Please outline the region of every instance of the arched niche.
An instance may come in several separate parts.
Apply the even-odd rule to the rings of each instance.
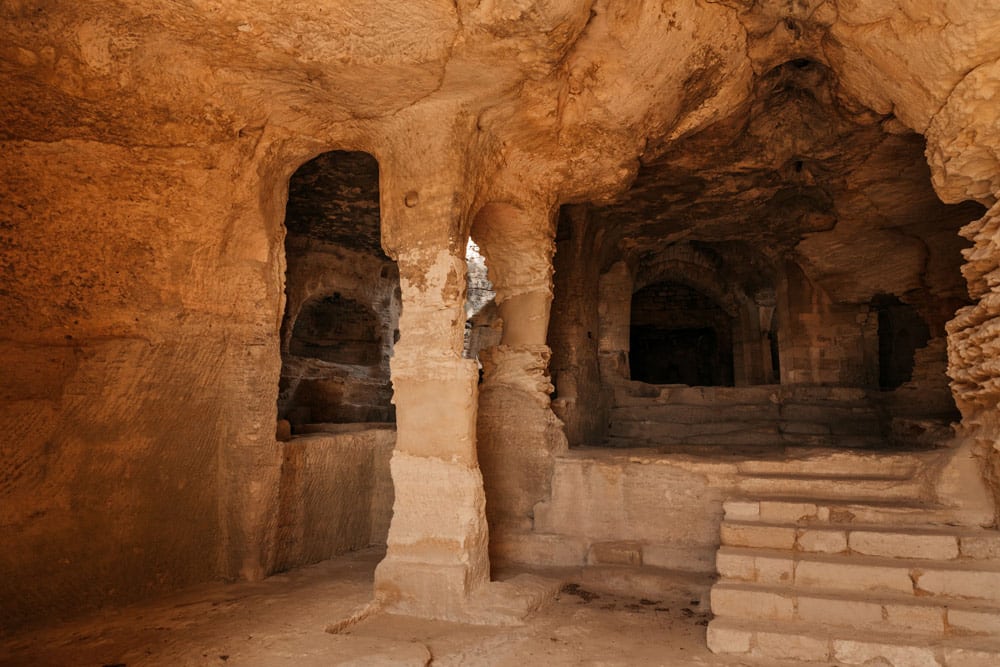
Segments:
[[[278,401],[279,419],[288,420],[293,434],[321,429],[323,424],[394,422],[389,362],[396,337],[401,309],[397,266],[382,251],[379,206],[379,170],[377,160],[367,153],[331,151],[306,162],[291,176],[286,214],[286,309],[282,327],[282,370]]]

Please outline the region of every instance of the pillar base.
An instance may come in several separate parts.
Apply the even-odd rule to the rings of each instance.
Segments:
[[[376,570],[376,600],[381,610],[389,613],[471,624],[507,626],[521,625],[530,614],[554,599],[563,585],[563,581],[527,574],[518,575],[506,581],[486,582],[470,590],[467,586],[468,569],[460,565],[443,566],[431,564],[394,561],[387,558]]]

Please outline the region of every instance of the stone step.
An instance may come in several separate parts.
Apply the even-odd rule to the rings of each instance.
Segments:
[[[955,523],[952,513],[946,507],[914,502],[884,501],[863,501],[849,498],[837,499],[822,499],[803,496],[772,497],[760,499],[730,499],[723,502],[726,521],[762,521],[768,523],[790,523],[811,525],[827,523],[848,524],[929,525],[947,526]]]
[[[959,601],[886,594],[875,597],[868,595],[854,595],[832,590],[798,590],[781,587],[720,582],[711,590],[711,610],[716,617],[809,623],[816,627],[829,626],[905,634],[917,634],[938,640],[953,635],[976,635],[997,637],[1000,632],[1000,607]]]
[[[1000,532],[985,529],[963,528],[896,526],[833,523],[803,526],[783,523],[768,523],[757,521],[726,521],[721,524],[721,543],[726,546],[772,549],[783,549],[807,553],[855,553],[859,555],[893,558],[913,558],[933,560],[1000,560]]]
[[[911,635],[851,630],[837,631],[817,628],[815,624],[796,622],[752,622],[726,618],[716,618],[709,623],[707,635],[708,646],[714,653],[733,655],[771,665],[777,661],[792,660],[825,664],[879,666],[886,667],[994,667],[1000,663],[1000,644],[996,640],[979,637],[927,641]]]
[[[648,404],[652,402],[691,405],[717,406],[722,405],[762,405],[766,404],[805,405],[870,409],[872,405],[866,390],[860,388],[798,385],[759,385],[743,387],[726,387],[671,385],[654,385],[638,382],[624,382],[614,386],[614,405],[619,406]]]
[[[750,432],[767,434],[776,440],[778,435],[777,424],[773,422],[761,421],[748,422],[740,421],[719,421],[694,424],[674,423],[668,423],[648,421],[619,421],[611,423],[610,435],[628,437],[661,437],[686,438],[709,435],[740,434]]]
[[[613,408],[610,413],[612,423],[636,421],[644,421],[673,424],[702,424],[722,421],[733,422],[776,421],[780,419],[778,406],[769,403],[762,405],[694,405],[654,403],[646,405],[635,405]]]
[[[874,434],[865,435],[851,434],[828,434],[822,435],[798,433],[781,433],[781,441],[786,444],[807,447],[850,449],[879,449],[885,447],[886,441],[883,436]]]
[[[808,553],[722,546],[717,553],[716,566],[722,581],[752,583],[802,589],[826,589],[860,593],[889,593],[926,597],[933,596],[982,601],[1000,605],[1000,563],[993,561],[941,561]]]
[[[912,454],[898,454],[833,451],[831,452],[811,452],[801,458],[793,458],[789,455],[775,459],[748,460],[738,464],[738,471],[744,475],[767,474],[797,474],[816,475],[823,474],[836,476],[875,477],[908,479],[924,466],[921,458]]]
[[[784,418],[777,422],[780,433],[794,435],[798,434],[805,435],[864,435],[881,436],[881,427],[879,421],[875,417],[864,419],[854,419],[839,421],[835,419],[825,420],[792,420]]]
[[[859,421],[873,421],[878,424],[878,413],[869,403],[803,403],[785,402],[780,405],[779,413],[781,418],[790,421],[817,422],[821,423]]]
[[[781,447],[784,443],[774,427],[755,429],[748,429],[744,426],[717,425],[708,432],[700,432],[698,427],[685,431],[665,428],[661,425],[643,425],[634,423],[630,426],[612,425],[609,436],[611,438],[628,440],[632,442],[631,446],[651,446],[688,445],[727,446],[758,445],[772,447]]]
[[[867,477],[776,473],[774,474],[757,474],[745,477],[737,482],[737,488],[746,495],[755,497],[766,496],[794,496],[821,497],[825,499],[852,499],[864,501],[876,501],[909,499],[914,500],[920,499],[924,494],[923,482],[919,480],[903,480],[896,477]]]
[[[695,387],[683,385],[653,385],[637,382],[628,382],[614,386],[614,404],[618,406],[647,404],[654,402],[678,404],[711,406],[744,404],[751,405],[762,405],[778,402],[781,389],[780,385],[763,385],[747,387],[711,387],[707,386]]]

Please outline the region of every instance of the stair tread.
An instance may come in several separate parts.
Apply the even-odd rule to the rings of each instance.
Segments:
[[[932,503],[908,502],[898,499],[872,499],[846,497],[840,498],[794,495],[765,495],[755,494],[751,496],[736,496],[728,498],[727,501],[742,502],[761,502],[795,504],[808,504],[820,506],[849,506],[868,507],[876,509],[889,509],[912,510],[916,512],[931,512],[948,510],[946,506]]]
[[[916,607],[948,608],[957,610],[1000,614],[1000,602],[992,603],[988,600],[955,598],[946,596],[932,596],[920,597],[887,591],[848,591],[841,589],[785,586],[766,583],[720,580],[712,588],[716,589],[768,593],[777,595],[826,599],[831,600],[901,605]]]
[[[928,536],[981,537],[995,536],[1000,541],[1000,532],[986,529],[960,525],[952,526],[938,525],[918,526],[864,523],[810,522],[795,523],[771,522],[748,520],[725,519],[722,524],[753,528],[789,528],[836,532],[838,531]]]
[[[897,632],[889,630],[860,630],[856,628],[833,626],[820,626],[810,622],[767,619],[752,620],[727,617],[716,617],[709,623],[718,627],[749,632],[763,632],[771,634],[805,635],[820,639],[856,641],[905,646],[962,648],[1000,653],[1000,639],[980,636],[957,636],[941,637],[931,634],[915,632]]]
[[[949,561],[912,558],[897,558],[851,554],[836,554],[744,547],[723,546],[718,549],[718,554],[778,559],[785,560],[819,562],[837,565],[857,565],[862,566],[919,569],[926,571],[942,570],[964,572],[979,572],[1000,573],[1000,561],[966,559]]]

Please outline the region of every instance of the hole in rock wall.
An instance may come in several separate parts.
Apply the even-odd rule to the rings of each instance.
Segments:
[[[926,345],[930,339],[930,331],[928,325],[912,305],[901,302],[897,297],[889,295],[878,295],[873,300],[873,309],[877,312],[878,332],[879,388],[885,390],[896,389],[913,378],[915,352]]]
[[[279,419],[288,420],[292,434],[328,429],[322,425],[394,421],[389,363],[401,313],[398,268],[382,251],[379,212],[378,163],[367,153],[332,151],[305,163],[291,176],[286,214],[286,310],[282,328],[282,368],[278,402]]]
[[[664,282],[644,287],[632,296],[629,358],[631,379],[652,384],[683,384],[693,386],[733,386],[732,324],[730,316],[709,297],[694,289],[680,283]]]

